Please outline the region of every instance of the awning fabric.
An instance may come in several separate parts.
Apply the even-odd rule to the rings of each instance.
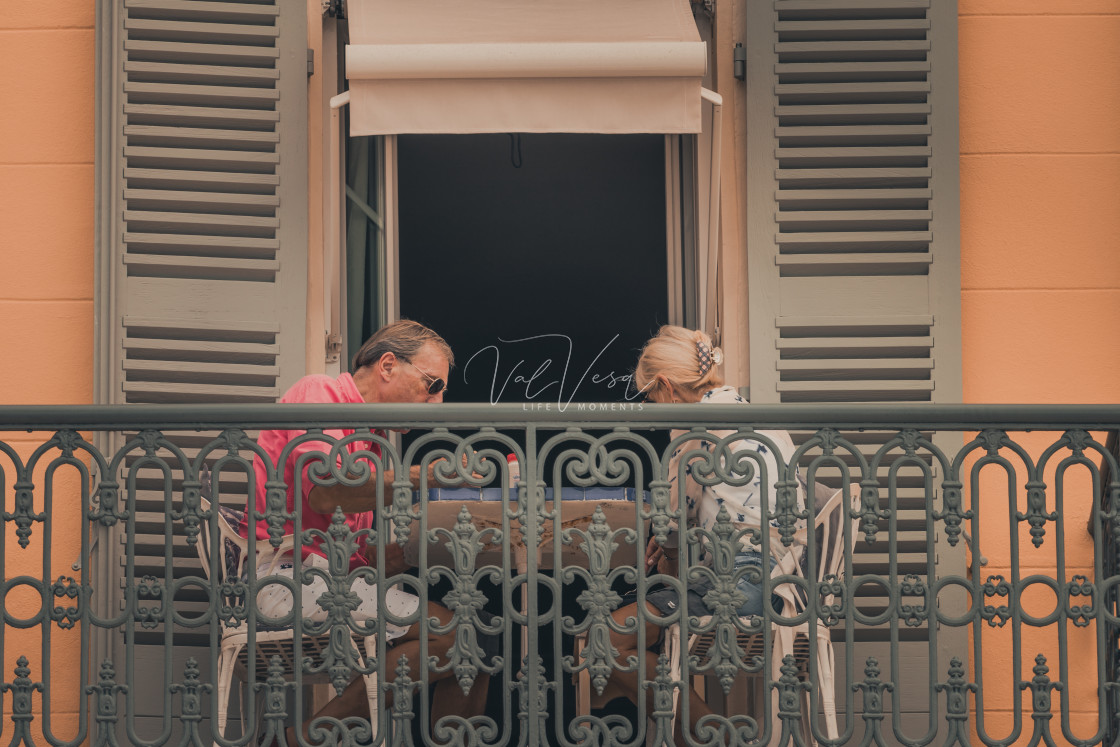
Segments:
[[[700,86],[706,63],[706,47],[699,37],[688,0],[362,0],[348,0],[350,42],[345,51],[351,98],[351,135],[513,132],[633,133],[695,133],[701,130]]]

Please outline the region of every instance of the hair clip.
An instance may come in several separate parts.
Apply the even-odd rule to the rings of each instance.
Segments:
[[[706,375],[711,368],[713,363],[713,353],[712,349],[708,344],[701,340],[697,340],[695,343],[697,350],[697,355],[699,363],[699,372],[701,376]]]
[[[696,340],[695,342],[699,364],[699,372],[701,377],[705,376],[711,369],[713,365],[721,365],[724,359],[723,352],[719,347],[713,347],[703,340]]]

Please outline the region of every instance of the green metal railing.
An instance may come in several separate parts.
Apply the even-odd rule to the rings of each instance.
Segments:
[[[317,721],[311,744],[523,745],[753,744],[1120,744],[1120,472],[1116,444],[1101,434],[1120,429],[1120,407],[553,405],[548,410],[529,405],[0,407],[0,555],[3,563],[0,700],[0,740],[12,745],[251,745],[284,737],[283,726],[308,723],[317,694],[304,686],[321,679],[333,693],[359,677],[375,714]],[[262,461],[267,510],[244,512],[247,540],[224,542],[222,521],[234,527],[259,486],[253,463],[264,455],[250,435],[263,428],[310,430],[304,440],[327,441],[312,482],[361,484],[374,470],[406,475],[414,464],[435,480],[418,491],[403,477],[377,490],[379,509],[369,530],[352,532],[337,513],[329,532],[305,532],[300,512],[288,513],[282,466]],[[689,524],[685,505],[671,506],[672,484],[687,479],[703,485],[764,485],[762,531],[752,531],[724,510],[706,525]],[[617,611],[663,586],[682,591],[703,581],[710,618],[650,615],[640,603],[626,620]],[[355,587],[363,582],[406,589],[421,598],[418,612],[363,621],[353,616]],[[258,571],[257,562],[284,544],[289,519],[301,544],[324,543],[326,563],[291,555],[292,580]],[[315,615],[270,617],[258,608],[258,592],[288,589],[298,610],[308,588],[326,585]],[[815,496],[846,495],[833,528],[842,557],[838,573],[821,573],[821,560],[833,545],[822,542]],[[739,617],[743,574],[760,584],[764,598],[796,599],[798,614],[764,604],[760,616]],[[380,569],[399,545],[413,569],[386,579],[376,568],[351,570],[348,558],[368,543]],[[674,573],[646,573],[645,548],[672,544],[674,526],[686,527]],[[743,546],[794,560],[770,575],[733,564]],[[780,455],[776,472],[759,455],[776,449],[764,430],[793,432],[797,453]],[[602,703],[598,693],[635,676],[644,697]],[[387,638],[395,624],[419,634],[412,660]],[[698,720],[687,691],[703,681],[714,714]],[[674,450],[689,441],[686,472],[668,470]],[[219,695],[219,672],[236,672],[228,699]],[[623,639],[652,654],[627,657],[617,646]],[[800,644],[773,652],[792,630],[805,634]],[[517,456],[521,480],[511,486],[507,454]],[[320,433],[329,427],[356,430],[341,441]],[[350,453],[348,443],[375,442],[381,450]],[[442,620],[425,613],[429,601],[448,611]],[[689,642],[706,636],[704,653],[689,652]],[[385,433],[409,427],[403,446]],[[829,648],[835,656],[834,682],[827,682]],[[682,647],[660,646],[678,630]]]

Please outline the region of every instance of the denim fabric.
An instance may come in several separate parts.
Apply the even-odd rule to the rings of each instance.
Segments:
[[[737,611],[738,616],[762,615],[763,610],[763,593],[760,576],[757,584],[744,569],[751,565],[761,570],[763,566],[761,553],[745,550],[737,554],[734,562],[735,572],[744,574],[737,579],[736,587],[747,599]],[[695,616],[711,615],[713,611],[704,603],[704,596],[713,588],[710,579],[706,576],[699,581],[688,586],[686,594],[689,614]],[[679,606],[679,597],[674,588],[661,586],[646,594],[645,599],[664,615],[674,613]],[[632,592],[624,596],[622,606],[637,602],[637,592]],[[771,603],[775,611],[781,611],[781,598],[772,594]]]

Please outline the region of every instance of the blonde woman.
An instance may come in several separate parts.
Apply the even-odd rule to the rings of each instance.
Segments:
[[[777,596],[764,601],[761,577],[769,574],[770,564],[763,561],[759,546],[749,539],[762,525],[764,501],[772,518],[776,509],[775,482],[785,479],[785,466],[796,450],[788,433],[782,430],[756,430],[751,438],[735,441],[729,448],[735,463],[754,465],[753,478],[741,485],[703,484],[694,478],[691,464],[680,465],[689,452],[713,450],[713,441],[696,439],[683,443],[670,458],[668,478],[671,485],[671,512],[676,513],[682,496],[686,502],[688,526],[712,530],[722,507],[726,510],[741,542],[735,557],[736,588],[744,600],[736,611],[739,616],[761,615],[767,600],[777,608]],[[747,404],[734,387],[726,386],[720,371],[722,352],[704,332],[666,325],[645,345],[635,370],[635,383],[653,403],[678,403]],[[638,633],[611,633],[621,663],[643,654],[646,660],[646,677],[652,679],[657,661],[657,644],[664,629],[655,619],[675,613],[682,605],[676,588],[664,587],[645,594],[643,615],[639,616],[636,596],[612,615],[618,624],[625,627],[627,619],[638,619],[645,627],[645,642],[656,650],[638,651]],[[646,567],[667,575],[676,575],[677,559],[671,555],[677,542],[675,531],[664,548],[651,538],[646,555]],[[707,573],[699,582],[687,581],[685,613],[696,616],[713,614],[704,598],[714,587]],[[622,694],[636,703],[642,690],[637,671],[613,674],[604,699]],[[712,712],[696,692],[689,688],[689,721],[695,734],[696,723]],[[770,553],[776,562],[792,549],[781,543],[776,520],[769,519]],[[797,500],[799,509],[805,506],[804,491],[799,480]],[[710,564],[710,555],[701,548],[699,563]],[[732,431],[712,431],[716,439],[729,435]],[[645,688],[651,713],[653,688]],[[682,430],[673,432],[674,439],[686,433]],[[732,471],[725,458],[724,468]]]

